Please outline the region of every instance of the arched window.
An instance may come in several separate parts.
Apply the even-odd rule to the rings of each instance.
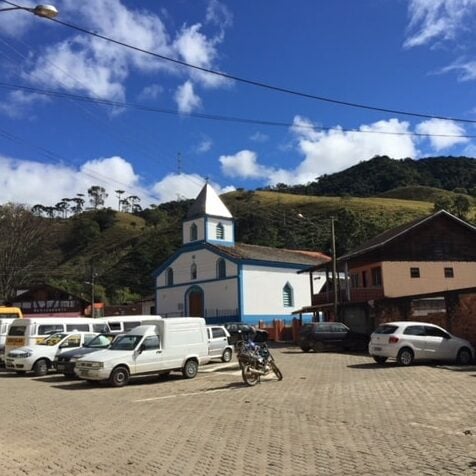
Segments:
[[[222,223],[218,223],[216,227],[216,239],[224,240],[224,227]]]
[[[191,266],[191,279],[193,280],[197,279],[197,266],[194,262]]]
[[[197,239],[198,234],[197,229],[197,225],[194,223],[192,223],[190,227],[190,241],[196,241]]]
[[[294,306],[293,291],[292,287],[289,283],[285,283],[287,284],[283,287],[283,303],[284,307],[290,307]]]
[[[218,279],[222,279],[226,277],[226,263],[224,259],[222,258],[221,258],[217,260],[217,277]]]
[[[172,268],[168,268],[166,278],[167,276],[167,286],[172,286],[174,283],[174,273]]]

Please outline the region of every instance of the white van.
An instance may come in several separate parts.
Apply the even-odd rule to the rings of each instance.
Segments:
[[[110,332],[109,326],[105,320],[97,318],[55,317],[34,317],[14,320],[10,326],[6,339],[5,348],[5,356],[13,349],[18,347],[36,345],[49,335],[56,332],[69,332],[76,331],[100,333],[105,332]]]
[[[109,348],[81,357],[76,361],[75,372],[79,377],[91,382],[98,381],[108,381],[112,386],[119,387],[126,385],[131,376],[154,374],[167,374],[172,371],[180,370],[185,378],[192,378],[196,376],[199,365],[207,363],[210,359],[208,352],[208,343],[206,326],[203,318],[188,317],[159,319],[155,325],[148,325],[140,326],[117,338]]]
[[[103,318],[108,324],[112,333],[123,333],[127,332],[136,327],[143,325],[155,324],[156,321],[162,317],[158,315],[125,315],[121,316],[107,316]]]

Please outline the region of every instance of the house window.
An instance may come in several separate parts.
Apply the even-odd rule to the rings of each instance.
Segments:
[[[195,263],[194,262],[191,266],[191,279],[193,280],[197,279],[197,267]]]
[[[416,267],[411,267],[410,270],[410,274],[411,278],[420,278],[420,268]]]
[[[363,271],[362,274],[362,286],[363,288],[367,288],[368,284],[368,271]]]
[[[288,283],[284,286],[283,291],[283,303],[284,307],[291,307],[294,305],[293,294],[293,290],[289,283]]]
[[[172,268],[168,268],[167,273],[167,286],[172,286],[174,283],[174,273]]]
[[[219,223],[216,227],[216,238],[220,240],[223,240],[224,238],[224,227],[222,223]]]
[[[451,267],[445,267],[444,270],[444,274],[445,278],[454,278],[454,269]]]
[[[371,269],[372,278],[372,282],[374,287],[381,287],[382,285],[382,275],[381,268],[379,267],[375,267]]]
[[[197,226],[195,223],[191,223],[193,224],[190,227],[190,241],[196,241],[198,236]]]
[[[226,263],[224,259],[222,258],[221,258],[217,260],[217,277],[218,279],[222,279],[226,277]]]
[[[350,275],[351,281],[351,287],[354,288],[358,288],[360,287],[359,282],[359,274],[355,273],[353,273]]]

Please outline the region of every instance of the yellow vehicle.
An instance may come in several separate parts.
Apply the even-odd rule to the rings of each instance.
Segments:
[[[14,320],[19,318],[23,318],[23,315],[21,309],[17,307],[4,306],[0,306],[0,365],[4,360],[4,353],[6,337],[8,333],[10,326]]]

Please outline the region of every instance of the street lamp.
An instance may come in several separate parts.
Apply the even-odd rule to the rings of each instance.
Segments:
[[[31,8],[29,7],[25,7],[16,5],[11,7],[5,8],[0,9],[0,12],[6,11],[19,10],[24,10],[32,13],[37,16],[49,19],[53,19],[58,15],[58,11],[55,6],[46,4],[44,5],[41,4]],[[9,2],[5,2],[13,5],[15,5]]]

